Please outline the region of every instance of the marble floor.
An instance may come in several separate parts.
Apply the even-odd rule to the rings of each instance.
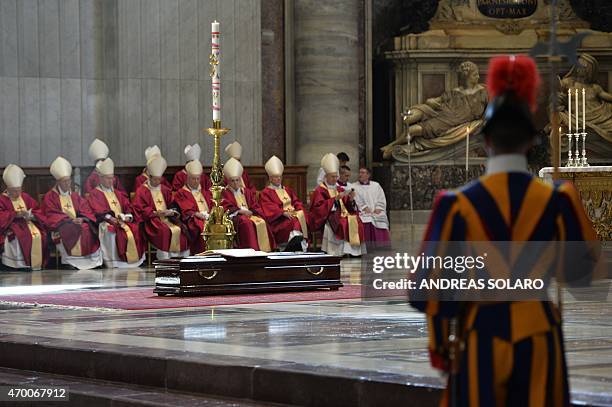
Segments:
[[[376,301],[352,300],[312,302],[279,303],[140,311],[73,309],[53,307],[19,307],[1,302],[4,295],[110,288],[119,290],[153,285],[154,274],[149,269],[118,271],[104,270],[82,271],[50,270],[39,272],[1,272],[0,277],[0,341],[31,338],[39,343],[60,343],[66,347],[87,347],[112,350],[141,355],[152,355],[189,360],[231,360],[233,364],[240,363],[331,373],[345,377],[354,376],[364,380],[439,388],[444,382],[428,364],[424,318],[402,301]],[[565,302],[564,314],[567,356],[570,369],[572,396],[575,404],[612,405],[612,305],[608,302],[573,302],[569,300]],[[360,283],[361,259],[344,259],[342,263],[342,280],[347,283]],[[410,227],[394,227],[393,240],[396,248],[410,240]],[[415,236],[421,236],[423,225],[416,225]],[[387,402],[385,406],[400,405],[400,400]]]

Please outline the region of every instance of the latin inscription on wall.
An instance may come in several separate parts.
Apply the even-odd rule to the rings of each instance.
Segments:
[[[502,18],[507,19],[522,18],[530,16],[534,14],[537,8],[537,0],[477,0],[477,6],[479,11],[485,16],[493,18]]]

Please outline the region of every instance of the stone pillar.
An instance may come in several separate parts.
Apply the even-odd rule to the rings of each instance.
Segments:
[[[265,163],[270,156],[276,155],[287,164],[287,158],[285,154],[285,96],[284,79],[285,73],[284,12],[284,0],[262,0],[261,7],[261,42],[262,77],[262,162]]]
[[[295,0],[294,6],[295,94],[295,144],[297,164],[309,164],[308,179],[308,186],[311,190],[315,185],[321,157],[326,153],[346,152],[351,160],[349,164],[354,174],[359,164],[359,136],[360,132],[359,113],[360,106],[359,73],[361,69],[359,53],[364,53],[358,38],[363,0],[336,0],[332,2],[322,2],[318,0]]]

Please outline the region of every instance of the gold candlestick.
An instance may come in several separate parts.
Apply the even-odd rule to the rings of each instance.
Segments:
[[[234,226],[227,212],[221,205],[222,197],[222,193],[225,188],[223,185],[222,165],[220,163],[220,138],[231,130],[227,128],[222,128],[220,120],[213,120],[213,127],[204,129],[210,136],[214,138],[214,154],[211,172],[211,177],[212,185],[210,189],[213,201],[213,207],[210,212],[210,215],[205,225],[203,235],[208,250],[223,249],[227,249],[232,248],[235,234]]]

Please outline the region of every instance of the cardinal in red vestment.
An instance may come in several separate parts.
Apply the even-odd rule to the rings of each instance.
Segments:
[[[166,160],[160,156],[155,156],[147,164],[147,170],[149,174],[149,179],[137,189],[133,202],[134,210],[143,222],[145,234],[150,242],[157,250],[157,259],[167,259],[173,257],[184,257],[189,256],[189,244],[187,231],[181,221],[179,212],[175,209],[171,189],[160,183],[167,166]]]
[[[109,152],[108,146],[102,141],[96,138],[89,147],[89,157],[97,164],[98,162],[108,158]],[[84,182],[83,191],[86,195],[100,184],[100,175],[95,168]],[[127,194],[118,177],[114,176],[113,185],[114,190]]]
[[[138,175],[135,179],[133,191],[136,192],[139,188],[142,185],[148,181],[150,176],[147,167],[145,167],[140,175]],[[152,159],[157,156],[161,157],[161,151],[157,145],[148,147],[145,151],[145,156],[147,163]],[[161,177],[161,184],[168,188],[173,189],[170,183],[165,177]]]
[[[113,186],[114,172],[114,163],[110,157],[97,163],[96,169],[101,176],[101,183],[89,193],[88,201],[99,225],[99,236],[105,267],[110,268],[130,268],[140,266],[145,258],[146,242],[142,234],[136,217],[127,196],[115,190]]]
[[[47,229],[52,232],[52,237],[61,255],[62,262],[78,269],[91,269],[102,265],[103,260],[97,235],[97,226],[95,217],[87,201],[76,192],[71,192],[72,182],[72,166],[64,157],[57,157],[51,165],[50,172],[57,182],[55,186],[44,195],[41,209],[44,213]]]
[[[314,231],[323,229],[322,250],[329,254],[341,256],[347,254],[354,256],[359,256],[366,253],[366,248],[364,242],[364,232],[355,201],[355,192],[351,190],[346,190],[342,187],[337,185],[339,166],[339,159],[334,154],[326,154],[321,161],[321,166],[325,172],[325,180],[314,190],[309,213],[310,226]]]
[[[7,190],[0,195],[0,234],[4,240],[4,249],[2,255],[2,263],[6,266],[19,269],[39,270],[45,266],[48,258],[47,243],[47,234],[44,224],[44,216],[36,201],[26,193],[21,191],[25,174],[21,168],[13,164],[9,164],[4,170],[3,177]]]
[[[237,141],[235,141],[226,146],[225,151],[229,157],[234,159],[240,162],[242,153],[242,145]],[[256,189],[254,185],[251,181],[246,170],[243,167],[240,187],[250,189],[256,192]],[[225,177],[225,184],[227,185],[229,184],[229,180]]]
[[[223,192],[223,198],[222,205],[229,213],[233,221],[236,232],[236,244],[237,248],[251,248],[258,250],[269,252],[276,247],[273,235],[269,226],[264,219],[260,204],[257,200],[255,192],[250,189],[241,187],[242,166],[238,160],[231,158],[225,164],[223,169],[225,177],[229,180],[228,186]]]
[[[269,177],[270,184],[260,192],[260,201],[263,214],[273,233],[276,242],[280,248],[286,251],[296,251],[301,250],[306,251],[307,247],[306,237],[308,236],[307,219],[303,205],[293,190],[286,186],[282,185],[282,175],[284,170],[284,166],[281,160],[277,156],[273,156],[265,163],[265,169]]]
[[[184,150],[184,153],[186,157],[186,166],[193,161],[200,161],[201,151],[200,145],[196,143],[193,145],[187,145]],[[177,172],[174,176],[172,182],[172,190],[175,192],[180,190],[187,182],[188,174],[185,168]],[[208,191],[212,185],[210,178],[208,175],[202,172],[200,179],[200,184],[203,191]]]
[[[192,160],[184,167],[188,175],[186,184],[176,192],[174,199],[181,212],[181,218],[189,233],[190,247],[191,254],[197,254],[205,251],[205,244],[202,233],[204,231],[205,223],[209,216],[210,209],[213,205],[211,192],[208,190],[203,190],[201,186],[201,177],[203,173],[202,163],[198,160]]]

